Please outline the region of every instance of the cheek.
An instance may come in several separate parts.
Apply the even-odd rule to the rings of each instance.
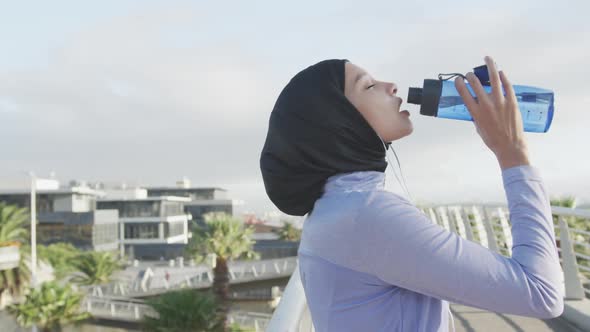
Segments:
[[[394,131],[399,127],[400,120],[399,115],[401,114],[396,114],[396,109],[388,100],[371,97],[367,94],[366,97],[357,96],[353,103],[357,109],[367,121],[378,133],[382,134]]]

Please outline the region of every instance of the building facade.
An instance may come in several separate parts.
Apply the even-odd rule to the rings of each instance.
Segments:
[[[194,224],[204,226],[203,214],[210,212],[224,212],[230,215],[234,216],[234,207],[237,200],[228,199],[226,189],[213,187],[209,188],[184,187],[180,183],[178,187],[147,187],[148,196],[155,196],[170,195],[180,197],[185,197],[190,200],[184,204],[184,212],[191,215]]]
[[[127,254],[130,258],[146,260],[155,260],[176,258],[183,255],[187,243],[191,235],[188,222],[192,217],[184,212],[184,204],[190,200],[184,197],[164,196],[157,197],[135,198],[126,199],[104,198],[97,200],[97,209],[113,209],[118,211],[119,219],[119,230],[122,254]]]
[[[99,197],[104,196],[103,192],[84,186],[75,185],[68,188],[60,188],[56,186],[52,188],[38,189],[36,196],[36,205],[38,225],[37,230],[37,240],[39,244],[47,245],[58,242],[67,242],[82,250],[108,251],[117,250],[119,242],[118,212],[114,210],[104,211],[96,210],[96,202]],[[28,189],[0,191],[0,201],[26,208],[30,208],[31,197]]]

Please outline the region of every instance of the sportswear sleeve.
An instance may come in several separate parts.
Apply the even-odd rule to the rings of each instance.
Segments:
[[[381,199],[374,199],[364,207],[358,218],[371,221],[371,227],[362,228],[370,243],[363,245],[361,255],[367,259],[366,266],[372,273],[385,282],[436,298],[495,312],[542,318],[553,318],[562,314],[564,305],[563,275],[555,242],[555,235],[549,197],[538,169],[529,165],[521,165],[502,170],[502,177],[509,207],[513,242],[512,257],[507,257],[459,236],[432,222],[425,214],[412,204],[401,204],[392,196],[385,196]]]

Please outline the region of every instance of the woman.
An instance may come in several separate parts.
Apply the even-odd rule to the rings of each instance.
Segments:
[[[294,215],[307,215],[298,252],[300,276],[316,331],[448,331],[449,301],[496,312],[543,318],[558,317],[563,311],[563,278],[557,251],[549,198],[538,169],[530,165],[521,117],[511,84],[502,72],[498,72],[492,59],[486,57],[492,88],[492,94],[486,94],[473,72],[466,75],[478,98],[472,98],[462,78],[454,81],[473,119],[479,135],[498,159],[510,212],[513,242],[512,257],[508,258],[450,232],[436,224],[404,197],[385,190],[386,149],[390,143],[412,133],[413,127],[407,111],[399,112],[401,102],[395,84],[377,80],[360,67],[345,60],[325,60],[307,68],[296,75],[282,91],[271,114],[267,137],[259,160],[267,195],[282,212]]]

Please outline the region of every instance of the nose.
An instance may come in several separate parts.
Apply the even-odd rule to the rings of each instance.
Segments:
[[[395,83],[391,82],[392,83],[387,83],[389,84],[388,89],[389,92],[394,95],[397,93],[398,89],[397,85]]]

